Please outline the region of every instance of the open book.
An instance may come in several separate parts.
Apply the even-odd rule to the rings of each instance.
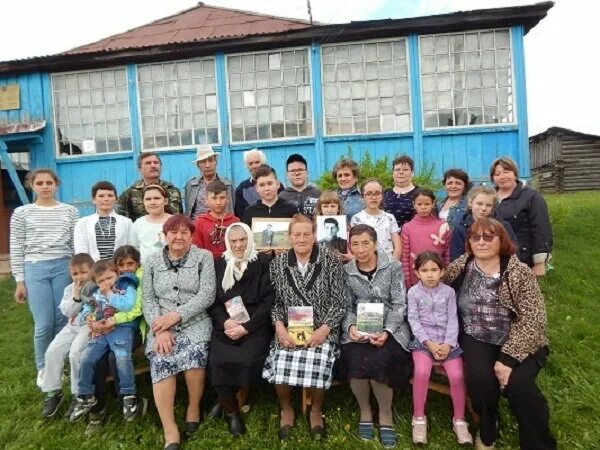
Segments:
[[[357,308],[357,332],[364,335],[371,335],[383,331],[383,327],[384,303],[358,303]]]
[[[295,345],[301,346],[305,345],[312,335],[314,330],[313,315],[313,306],[304,306],[302,307],[288,307],[288,332]]]
[[[241,323],[249,322],[250,318],[242,300],[241,296],[237,296],[225,302],[225,307],[231,319]]]

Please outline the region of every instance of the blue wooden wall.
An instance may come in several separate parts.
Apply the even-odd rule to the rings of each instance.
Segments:
[[[435,163],[437,174],[441,177],[444,170],[453,167],[463,167],[475,181],[488,181],[490,162],[499,156],[507,155],[516,160],[525,179],[529,176],[529,162],[523,40],[523,27],[515,26],[511,30],[514,71],[514,100],[517,124],[513,125],[423,131],[421,119],[420,78],[418,43],[418,36],[413,34],[408,37],[411,96],[412,132],[375,135],[325,136],[323,130],[323,116],[321,82],[321,47],[315,43],[310,49],[313,103],[314,137],[243,144],[231,144],[229,140],[229,123],[226,86],[225,56],[222,52],[216,55],[217,90],[221,134],[220,143],[216,148],[220,151],[219,172],[237,184],[248,176],[242,157],[244,151],[257,146],[265,152],[269,162],[277,171],[281,180],[285,182],[285,160],[292,153],[301,153],[308,160],[310,180],[316,180],[323,171],[330,170],[337,160],[351,148],[355,158],[360,159],[367,150],[374,160],[385,156],[392,158],[398,154],[409,154],[415,159],[417,170],[425,163]],[[91,186],[100,179],[111,180],[120,192],[137,178],[136,159],[141,150],[135,64],[128,64],[127,69],[133,151],[114,154],[89,155],[64,158],[56,158],[50,78],[49,74],[35,73],[0,79],[0,85],[19,83],[21,91],[21,110],[0,112],[0,124],[46,119],[47,125],[43,133],[43,143],[30,149],[32,167],[51,167],[56,169],[62,181],[60,193],[62,200],[77,205],[84,214],[92,211],[90,200]],[[163,163],[163,177],[183,189],[184,183],[198,172],[194,164],[194,149],[161,151]]]

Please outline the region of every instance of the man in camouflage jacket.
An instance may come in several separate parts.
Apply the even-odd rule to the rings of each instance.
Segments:
[[[160,158],[155,153],[142,153],[138,158],[138,166],[142,179],[136,181],[120,195],[116,209],[118,213],[129,218],[133,221],[147,214],[143,204],[143,187],[153,184],[158,184],[164,189],[168,197],[168,203],[167,212],[173,214],[182,212],[181,194],[178,188],[169,182],[160,179],[162,164]]]

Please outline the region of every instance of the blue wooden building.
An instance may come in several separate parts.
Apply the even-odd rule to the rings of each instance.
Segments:
[[[27,200],[14,161],[24,158],[31,168],[48,167],[56,169],[62,181],[60,198],[90,213],[90,188],[97,179],[111,180],[120,191],[137,179],[136,159],[140,152],[157,151],[163,160],[163,177],[181,187],[197,170],[192,162],[195,144],[213,143],[222,153],[218,170],[238,183],[248,176],[241,157],[244,150],[259,147],[279,173],[284,173],[284,161],[290,153],[302,153],[308,161],[311,180],[330,167],[351,147],[357,159],[367,149],[374,158],[406,152],[414,157],[418,169],[424,162],[435,162],[439,172],[451,167],[462,167],[476,180],[486,180],[491,161],[502,154],[514,157],[525,177],[529,176],[529,163],[523,38],[544,17],[553,5],[552,1],[526,6],[471,11],[425,17],[311,25],[307,22],[199,4],[193,8],[118,35],[56,55],[0,63],[0,152],[5,175],[10,177],[23,202]]]

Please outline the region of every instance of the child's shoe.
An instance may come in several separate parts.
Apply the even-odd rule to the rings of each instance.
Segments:
[[[475,449],[476,450],[491,450],[495,448],[493,444],[489,445],[489,446],[483,443],[479,434],[479,432],[476,436],[474,445]]]
[[[413,443],[418,444],[427,444],[427,420],[425,416],[421,417],[413,417],[412,422],[412,433]]]
[[[89,413],[92,407],[96,405],[97,401],[94,395],[82,395],[77,397],[77,401],[70,417],[70,421],[73,422],[78,421],[82,417]]]
[[[380,440],[383,447],[390,449],[395,447],[397,443],[396,433],[393,427],[389,426],[380,426]]]
[[[102,410],[96,413],[90,412],[89,417],[89,421],[88,425],[86,429],[86,435],[90,436],[98,434],[102,431],[103,425],[106,415],[106,406]]]
[[[468,444],[473,444],[473,440],[472,436],[469,431],[467,422],[461,419],[453,420],[453,429],[455,434],[457,438],[457,442],[461,445]]]
[[[65,415],[66,417],[70,417],[72,414],[74,410],[77,403],[77,396],[73,396],[66,413]]]
[[[123,397],[123,415],[125,420],[129,422],[134,420],[135,416],[142,416],[146,413],[148,401],[144,398],[138,397],[133,395]]]
[[[63,394],[61,390],[56,390],[58,391],[49,392],[45,398],[43,404],[42,418],[49,418],[55,415],[63,399]]]

